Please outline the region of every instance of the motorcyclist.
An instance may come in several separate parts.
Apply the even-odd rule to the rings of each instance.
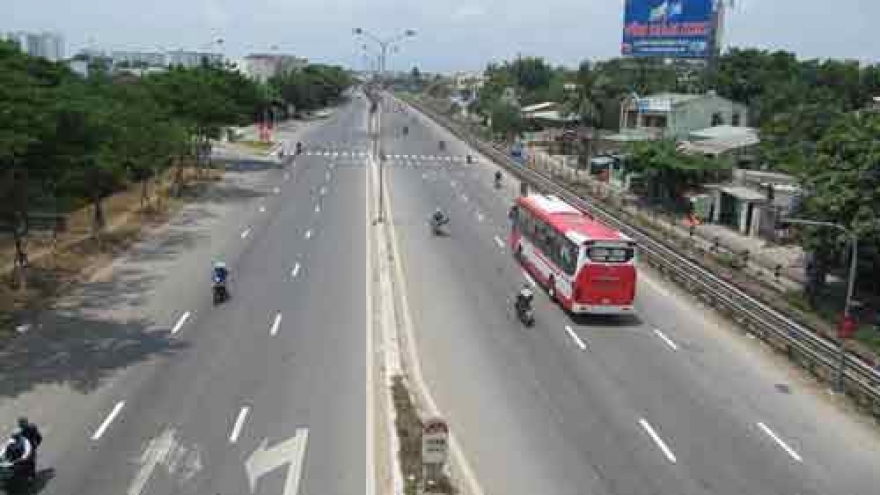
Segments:
[[[225,263],[221,261],[215,261],[213,265],[213,269],[212,278],[215,285],[225,285],[227,281],[229,273],[228,269]]]
[[[440,150],[445,150],[446,145],[445,141],[441,140],[440,140],[438,144]]]
[[[448,219],[443,211],[439,208],[437,208],[432,216],[432,222],[435,227],[438,227],[448,222]]]
[[[302,151],[303,147],[301,142],[297,142],[296,147],[296,154],[299,155],[303,152]]]
[[[530,285],[528,284],[524,284],[517,294],[515,306],[519,315],[530,309],[533,301],[534,293]]]
[[[39,447],[42,442],[43,438],[37,426],[29,421],[26,417],[19,417],[18,422],[19,431],[16,433],[24,438],[30,443],[32,450],[31,456],[26,461],[26,466],[28,473],[28,477],[32,479],[36,477],[37,452]]]

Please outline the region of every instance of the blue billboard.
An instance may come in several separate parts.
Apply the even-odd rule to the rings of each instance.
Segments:
[[[717,0],[626,0],[624,11],[624,30],[621,52],[626,56],[677,58],[708,58],[714,49],[714,38],[715,12]]]

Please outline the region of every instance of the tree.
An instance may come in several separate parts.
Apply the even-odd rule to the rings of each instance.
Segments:
[[[711,159],[698,155],[680,153],[675,142],[671,140],[647,141],[634,143],[628,147],[629,158],[627,163],[632,171],[642,174],[649,188],[648,195],[650,199],[660,201],[670,205],[681,205],[683,192],[690,188],[698,186],[711,179],[717,179],[717,175],[728,169],[730,165],[723,160]]]
[[[880,116],[873,114],[849,114],[838,121],[819,142],[815,161],[810,162],[800,175],[807,194],[799,214],[811,219],[839,223],[857,234],[860,242],[860,280],[873,281],[877,292],[876,280],[880,274],[880,227],[877,220],[880,216],[880,144],[877,137],[880,133]],[[807,294],[816,295],[824,282],[826,273],[834,261],[845,258],[849,245],[847,239],[827,229],[802,228],[802,237],[804,248],[813,253],[814,269],[810,273],[811,283]]]
[[[511,140],[525,129],[525,123],[520,113],[519,109],[513,106],[499,102],[495,104],[490,114],[492,132],[503,135],[506,139]]]

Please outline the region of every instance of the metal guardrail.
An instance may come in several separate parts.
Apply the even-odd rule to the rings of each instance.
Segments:
[[[405,100],[453,134],[539,190],[554,194],[628,235],[639,243],[641,252],[647,261],[717,308],[725,311],[748,331],[785,353],[793,360],[821,379],[831,381],[839,364],[839,349],[836,343],[820,336],[815,332],[755,298],[654,238],[641,229],[623,221],[601,206],[586,200],[546,175],[515,162],[508,154],[470,135],[446,117],[416,101],[409,99]],[[844,377],[844,391],[875,416],[880,417],[880,373],[856,356],[847,353]]]

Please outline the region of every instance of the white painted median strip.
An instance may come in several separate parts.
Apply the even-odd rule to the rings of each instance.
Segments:
[[[121,411],[124,405],[124,401],[119,401],[114,407],[109,414],[94,433],[91,438],[94,441],[100,439],[113,421],[118,415]]]
[[[641,426],[658,446],[666,457],[671,463],[676,463],[677,459],[670,449],[655,431],[649,423],[643,418],[638,420]]]
[[[568,334],[574,341],[578,347],[582,350],[586,350],[587,348],[586,344],[582,340],[573,330],[570,326],[566,326],[565,329]]]
[[[499,247],[499,248],[503,249],[504,247],[504,242],[496,235],[495,237],[494,235],[494,240]]]
[[[281,313],[276,314],[276,315],[272,325],[270,329],[270,335],[273,336],[277,335],[282,320],[282,316]]]
[[[239,412],[237,417],[235,421],[231,432],[229,438],[229,443],[236,443],[239,437],[244,424],[246,418],[249,412],[250,408],[249,406],[243,406]]]
[[[171,330],[171,334],[175,334],[179,332],[188,319],[190,318],[191,314],[188,310],[180,317]]]
[[[672,350],[677,351],[679,347],[675,343],[661,331],[655,328],[654,333],[669,346]]]
[[[251,233],[251,229],[249,228],[247,229],[245,229],[241,234],[241,238],[243,239],[247,238],[250,234]]]
[[[291,271],[291,277],[293,278],[297,277],[298,274],[300,270],[301,266],[299,262],[297,262]]]
[[[312,231],[311,230],[307,230],[305,234],[305,239],[310,239],[312,235]]]
[[[794,459],[799,462],[803,461],[800,455],[793,449],[789,446],[768,427],[763,423],[759,422],[758,425],[761,430],[770,437],[784,450]]]

